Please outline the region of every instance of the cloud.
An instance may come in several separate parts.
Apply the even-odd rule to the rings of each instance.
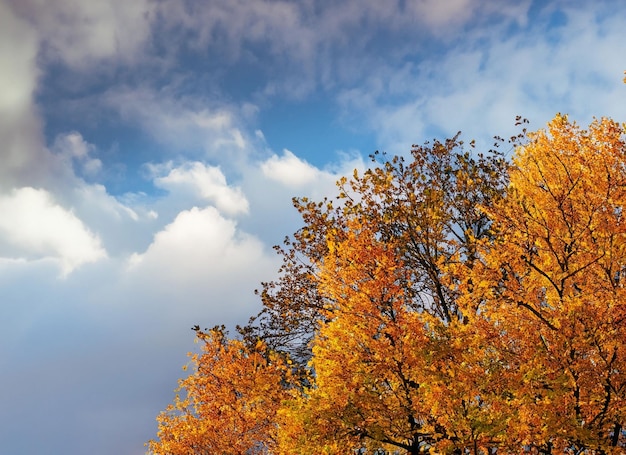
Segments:
[[[97,261],[107,256],[106,251],[102,248],[100,239],[86,228],[84,224],[73,214],[55,203],[51,195],[44,190],[26,187],[14,190],[10,195],[0,196],[0,213],[11,215],[0,218],[0,228],[2,243],[0,253],[5,257],[35,259],[52,258],[57,260],[65,276],[77,267],[83,264]]]
[[[336,162],[329,163],[322,169],[312,165],[289,150],[284,150],[282,155],[273,154],[267,158],[252,162],[242,169],[241,186],[249,201],[250,214],[240,220],[240,226],[248,232],[252,232],[267,244],[272,245],[281,243],[286,235],[290,235],[302,226],[302,220],[298,211],[293,208],[292,199],[304,197],[319,201],[328,196],[332,197],[337,194],[336,182],[343,176],[352,176],[355,170],[362,172],[367,167],[359,153],[338,153]]]
[[[295,32],[300,30],[304,36],[313,37],[307,27],[303,26],[300,5],[282,0],[259,3],[252,3],[240,0],[218,0],[210,2],[196,2],[185,4],[174,2],[165,2],[160,5],[166,27],[170,33],[182,29],[191,33],[187,41],[174,41],[169,43],[175,46],[191,45],[197,49],[202,49],[208,46],[213,47],[217,44],[221,47],[224,59],[231,62],[241,57],[242,44],[246,41],[267,43],[272,53],[277,54],[285,52],[294,55],[309,48],[302,36],[298,36]],[[304,58],[310,53],[305,52]]]
[[[88,69],[100,60],[113,58],[128,62],[136,57],[150,35],[152,14],[154,3],[147,0],[137,0],[130,2],[122,0],[87,2],[80,0],[7,0],[18,14],[34,24],[39,33],[43,45],[44,54],[48,59],[59,60],[73,68],[83,70]]]
[[[620,14],[597,14],[597,20],[589,21],[591,11],[578,8],[561,10],[565,22],[559,27],[551,27],[547,34],[555,9],[537,12],[538,17],[517,33],[511,34],[507,26],[494,24],[488,30],[474,29],[469,31],[463,44],[441,55],[435,55],[419,62],[401,62],[389,63],[373,70],[361,86],[342,90],[338,96],[339,103],[343,108],[343,124],[358,125],[376,131],[379,147],[393,153],[407,153],[413,143],[454,135],[461,128],[465,138],[482,139],[487,146],[491,145],[489,138],[496,134],[505,137],[516,133],[513,123],[517,114],[531,119],[531,128],[540,128],[558,112],[570,113],[574,118],[587,122],[594,116],[606,115],[618,118],[626,116],[626,110],[619,94],[623,92],[622,75],[618,55],[626,54],[626,32]]]
[[[229,215],[234,215],[248,212],[249,207],[248,202],[240,188],[227,186],[226,178],[219,167],[211,166],[195,161],[196,162],[187,162],[178,167],[173,167],[171,161],[164,166],[148,165],[152,173],[160,176],[154,177],[154,183],[157,187],[165,189],[172,193],[177,193],[188,200],[198,199],[215,204],[216,208]],[[166,171],[166,175],[158,175],[164,173],[164,167]]]
[[[196,207],[180,212],[176,218],[155,235],[152,242],[145,252],[134,254],[128,259],[126,277],[128,285],[141,296],[140,300],[167,301],[178,306],[183,305],[188,309],[175,317],[193,322],[188,318],[194,314],[211,313],[215,322],[243,322],[250,316],[258,311],[258,307],[249,305],[254,299],[252,291],[260,282],[273,278],[277,269],[277,258],[258,238],[239,229],[234,221],[225,218],[212,206],[200,209]]]
[[[407,10],[413,15],[422,19],[422,21],[434,27],[444,25],[450,22],[455,23],[462,23],[471,18],[475,6],[471,0],[454,0],[443,3],[436,0],[411,0],[407,2]]]
[[[244,0],[216,0],[208,2],[163,2],[159,4],[161,20],[158,25],[158,33],[169,38],[158,41],[168,55],[185,55],[190,51],[203,57],[211,69],[212,60],[220,63],[212,73],[219,79],[231,69],[248,82],[245,89],[268,98],[280,96],[303,99],[319,88],[331,91],[341,86],[358,84],[370,71],[389,59],[413,56],[425,46],[432,46],[432,37],[443,43],[456,43],[470,25],[478,28],[493,21],[500,21],[504,27],[525,23],[531,1],[503,0],[495,6],[481,0],[455,0],[442,3],[432,0],[392,0],[384,3],[374,0],[364,0],[295,2],[280,0],[250,3]],[[240,71],[256,73],[254,79],[241,75]],[[223,83],[229,84],[227,76]]]
[[[0,136],[2,143],[0,154],[2,161],[0,168],[0,190],[7,189],[19,184],[31,184],[45,172],[49,162],[41,144],[43,140],[41,122],[36,113],[33,98],[40,72],[37,67],[38,41],[36,30],[28,22],[17,16],[7,4],[0,2],[0,85],[2,89],[0,93]]]
[[[76,132],[71,132],[58,135],[55,140],[52,149],[55,152],[64,160],[68,166],[78,165],[79,170],[84,176],[93,178],[98,175],[102,168],[102,160],[92,157],[95,150],[95,146],[85,141],[80,133]]]
[[[145,253],[133,255],[130,260],[130,270],[143,269],[160,270],[170,280],[182,282],[195,279],[198,275],[206,276],[213,272],[223,275],[236,268],[238,263],[252,261],[262,255],[263,245],[253,237],[237,231],[234,221],[223,218],[215,208],[210,206],[202,209],[195,207],[180,213],[173,222],[156,234],[152,243]]]
[[[343,176],[351,176],[355,170],[360,171],[365,170],[365,165],[360,154],[351,155],[343,153],[339,154],[341,159],[338,163],[329,163],[325,169],[320,169],[300,158],[289,150],[285,149],[281,157],[275,154],[260,163],[261,172],[265,178],[276,182],[291,189],[296,189],[310,193],[309,196],[320,197],[329,192],[334,192],[335,183]]]
[[[0,110],[5,114],[16,110],[21,111],[24,105],[29,105],[38,74],[36,67],[36,57],[38,49],[38,43],[35,31],[28,23],[15,16],[10,7],[4,3],[0,2],[0,55],[0,86],[5,87],[0,93]]]
[[[272,156],[266,161],[261,164],[261,169],[264,175],[268,178],[279,182],[290,187],[302,187],[311,183],[321,176],[321,172],[313,166],[297,157],[291,151],[284,149],[282,158],[276,155]]]
[[[82,265],[98,261],[107,256],[107,239],[112,247],[127,237],[132,230],[122,228],[123,224],[137,216],[132,209],[125,207],[108,194],[102,185],[86,183],[79,175],[94,180],[100,175],[103,164],[95,155],[97,149],[77,132],[59,134],[51,146],[47,147],[40,107],[36,105],[35,95],[43,72],[38,65],[44,63],[40,56],[41,33],[28,15],[35,2],[0,2],[0,83],[7,89],[0,91],[0,136],[2,143],[0,150],[0,202],[4,216],[0,223],[0,252],[4,266],[28,267],[36,262],[57,265],[65,277]],[[110,215],[114,212],[121,216],[123,223]],[[118,230],[110,229],[113,225],[123,229]]]
[[[240,110],[233,106],[213,101],[200,96],[194,98],[179,94],[176,87],[172,85],[158,92],[146,88],[134,89],[128,87],[109,91],[102,95],[102,103],[117,112],[123,121],[140,127],[158,142],[167,146],[174,152],[183,152],[187,155],[192,155],[216,158],[225,156],[230,159],[243,155],[249,145],[245,134],[240,125],[240,116],[254,115],[255,109],[248,103],[243,104]]]

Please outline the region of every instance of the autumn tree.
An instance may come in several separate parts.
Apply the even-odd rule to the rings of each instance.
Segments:
[[[355,173],[352,179],[342,179],[338,182],[339,192],[335,200],[312,201],[306,198],[294,199],[295,206],[302,216],[304,225],[292,238],[286,238],[284,247],[275,247],[283,259],[279,281],[264,283],[260,294],[265,309],[243,330],[254,337],[261,336],[274,348],[288,351],[305,364],[310,358],[311,342],[320,324],[326,320],[325,310],[326,297],[319,292],[319,266],[328,252],[328,241],[340,241],[350,220],[359,220],[379,236],[382,241],[393,242],[396,256],[411,275],[406,291],[409,304],[414,311],[426,311],[447,324],[459,316],[451,287],[444,283],[442,266],[453,256],[460,254],[464,261],[472,262],[475,257],[475,241],[489,235],[489,219],[484,212],[477,210],[479,206],[489,207],[504,191],[507,183],[508,163],[503,155],[494,149],[485,154],[475,154],[465,150],[458,135],[451,139],[413,147],[409,161],[399,155],[388,160],[386,155],[377,153],[372,156],[374,166],[362,175]],[[497,137],[496,146],[505,141]]]
[[[622,434],[626,416],[626,292],[624,277],[626,269],[626,223],[624,209],[626,202],[626,146],[623,127],[608,119],[595,120],[585,131],[559,114],[549,125],[547,130],[531,134],[529,143],[516,150],[506,197],[485,211],[494,222],[494,239],[483,246],[480,265],[466,271],[463,310],[497,329],[502,339],[488,346],[507,352],[510,419],[504,438],[511,448],[528,447],[543,453],[624,453]]]
[[[229,338],[223,328],[217,327],[209,331],[198,331],[198,338],[202,343],[202,352],[191,357],[192,373],[180,381],[179,392],[174,401],[157,419],[159,423],[158,439],[148,442],[149,453],[156,455],[248,455],[269,453],[274,446],[275,432],[275,414],[284,399],[288,397],[290,384],[292,380],[290,362],[286,357],[270,350],[264,342],[259,340],[251,346],[241,340]]]
[[[476,241],[489,236],[490,220],[477,206],[490,206],[503,193],[507,179],[507,162],[496,152],[473,157],[457,138],[413,149],[410,163],[400,156],[384,161],[361,176],[340,180],[338,202],[296,200],[306,224],[280,252],[286,257],[280,282],[266,284],[262,294],[265,308],[259,319],[261,332],[278,346],[287,339],[301,343],[296,346],[314,373],[315,383],[303,391],[303,397],[288,405],[289,424],[282,425],[281,433],[294,454],[325,447],[331,453],[343,453],[349,448],[402,449],[414,454],[434,444],[459,447],[489,439],[489,430],[495,426],[493,418],[484,418],[480,403],[475,403],[476,391],[454,387],[454,400],[443,401],[449,396],[457,353],[463,354],[463,343],[450,344],[451,328],[464,320],[456,304],[457,295],[446,268],[452,257],[469,264],[476,260]],[[294,432],[294,422],[300,422]]]
[[[601,455],[623,453],[626,409],[626,279],[626,223],[623,210],[626,199],[626,146],[623,127],[608,119],[595,120],[586,131],[559,115],[544,130],[511,138],[514,155],[510,163],[501,153],[467,151],[458,137],[413,148],[409,158],[374,155],[372,169],[340,181],[338,199],[318,201],[295,199],[305,225],[278,250],[284,259],[279,280],[263,284],[260,294],[265,309],[240,331],[241,339],[229,339],[221,329],[199,333],[206,351],[193,359],[195,372],[180,385],[188,393],[160,416],[159,441],[149,443],[154,454],[244,453],[305,454],[386,453],[513,454],[520,453]]]
[[[538,452],[609,453],[623,451],[624,385],[621,344],[624,339],[622,216],[625,160],[621,126],[607,120],[597,121],[585,132],[558,115],[547,131],[529,135],[527,144],[516,149],[510,185],[505,190],[492,182],[506,182],[506,173],[479,188],[480,200],[462,185],[456,201],[445,176],[451,175],[460,184],[484,184],[483,176],[435,161],[435,180],[416,172],[426,185],[413,187],[413,181],[397,178],[403,169],[400,158],[349,183],[351,193],[343,192],[345,204],[331,213],[331,205],[307,205],[307,216],[317,212],[325,243],[315,251],[323,252],[307,276],[324,311],[318,311],[318,329],[311,344],[316,383],[288,408],[292,418],[304,417],[298,428],[315,438],[289,433],[290,441],[314,441],[340,454],[347,447],[401,448],[411,454],[426,446],[461,453],[513,452],[525,449]],[[413,324],[398,327],[385,311],[391,304],[393,316],[409,314]],[[411,165],[420,170],[427,161],[417,157]],[[403,347],[408,336],[413,343],[408,351]]]
[[[320,293],[326,297],[327,305],[323,312],[328,322],[322,324],[313,343],[313,355],[311,366],[315,373],[315,384],[305,392],[306,399],[291,407],[284,425],[289,433],[292,421],[305,421],[301,426],[303,431],[295,445],[290,446],[292,453],[314,453],[318,450],[343,453],[363,447],[375,449],[394,448],[410,450],[419,446],[421,439],[418,435],[427,432],[422,423],[426,415],[420,405],[420,395],[417,385],[420,373],[425,330],[417,312],[407,307],[406,290],[409,278],[397,257],[392,245],[377,240],[374,233],[356,221],[349,221],[346,237],[340,244],[329,240],[327,253],[319,278]],[[311,437],[317,438],[314,447],[308,442]]]

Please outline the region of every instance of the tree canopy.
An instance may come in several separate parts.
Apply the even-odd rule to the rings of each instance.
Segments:
[[[320,201],[294,199],[305,225],[276,250],[284,258],[278,280],[261,285],[262,311],[232,339],[220,328],[197,332],[205,350],[192,358],[193,373],[179,384],[186,394],[160,415],[158,439],[147,444],[154,455],[245,454],[445,453],[454,454],[532,453],[615,454],[626,451],[626,213],[626,145],[623,126],[607,118],[597,119],[586,130],[559,114],[542,130],[510,138],[513,154],[510,160],[496,149],[480,154],[471,143],[468,150],[459,137],[414,147],[407,158],[374,154],[371,169],[339,181],[337,198]]]

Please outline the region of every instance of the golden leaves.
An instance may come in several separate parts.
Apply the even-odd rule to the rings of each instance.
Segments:
[[[488,211],[495,224],[496,245],[485,252],[485,267],[476,268],[471,280],[489,283],[475,288],[489,321],[498,327],[509,345],[516,346],[517,357],[512,359],[511,366],[523,379],[517,388],[511,384],[519,414],[509,436],[516,435],[519,440],[539,446],[547,442],[565,447],[609,447],[613,442],[609,437],[624,412],[625,365],[619,365],[616,344],[625,339],[623,291],[616,280],[626,265],[624,250],[626,242],[622,212],[626,199],[626,147],[623,141],[623,130],[617,123],[605,118],[593,121],[588,130],[583,130],[565,116],[557,115],[546,130],[533,134],[529,143],[517,149],[511,174],[511,189],[501,202]]]
[[[238,455],[246,453],[263,453],[272,447],[275,430],[275,415],[282,401],[289,397],[288,387],[292,381],[291,370],[283,356],[269,350],[264,342],[259,340],[251,346],[240,340],[227,338],[223,328],[215,328],[206,333],[198,331],[198,336],[204,342],[201,354],[192,355],[193,373],[180,381],[179,392],[184,392],[185,399],[177,395],[172,405],[158,417],[159,424],[158,441],[149,441],[150,454],[163,454],[216,453]]]

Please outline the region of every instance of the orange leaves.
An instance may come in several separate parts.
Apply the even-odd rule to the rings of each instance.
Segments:
[[[257,453],[264,453],[274,445],[275,415],[282,401],[289,396],[287,388],[292,381],[290,369],[283,357],[267,349],[262,340],[249,347],[243,341],[227,338],[223,329],[217,328],[205,333],[199,331],[198,335],[204,342],[202,353],[191,356],[195,368],[191,375],[180,381],[179,391],[185,394],[184,398],[177,396],[173,405],[158,417],[159,424],[158,441],[149,441],[150,453],[174,455],[205,453],[216,453],[238,455]]]
[[[319,290],[323,297],[335,304],[324,313],[327,321],[320,326],[314,342],[311,366],[315,373],[315,383],[296,403],[290,412],[293,420],[300,421],[300,431],[290,435],[290,425],[280,431],[286,444],[294,448],[294,453],[316,453],[312,447],[323,447],[330,453],[344,453],[364,446],[381,449],[394,446],[406,447],[406,441],[415,439],[415,422],[422,421],[419,399],[419,372],[424,369],[418,365],[420,345],[424,343],[424,330],[418,314],[407,307],[405,290],[406,272],[398,259],[393,245],[379,241],[369,225],[362,224],[357,220],[351,220],[346,223],[347,230],[340,240],[329,239],[328,253],[320,265]]]
[[[568,121],[567,117],[559,115],[548,125],[548,130],[530,135],[530,142],[517,150],[510,176],[511,185],[506,198],[487,211],[495,223],[496,243],[485,253],[485,267],[476,267],[471,280],[485,282],[473,298],[482,299],[485,317],[500,329],[503,337],[515,348],[518,357],[510,365],[524,378],[516,390],[511,386],[520,413],[516,427],[519,439],[539,446],[546,444],[586,448],[611,446],[610,434],[624,416],[625,376],[626,364],[619,364],[624,355],[617,346],[626,338],[624,292],[620,277],[626,266],[626,234],[622,212],[626,199],[626,148],[621,127],[609,119],[595,120],[586,131]]]

